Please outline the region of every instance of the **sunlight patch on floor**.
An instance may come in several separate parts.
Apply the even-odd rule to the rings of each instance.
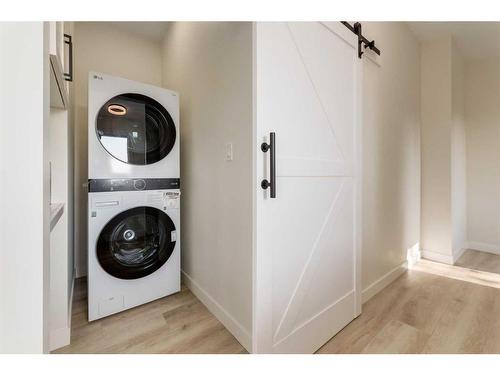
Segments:
[[[480,285],[492,287],[500,289],[500,274],[474,270],[472,269],[449,265],[422,259],[420,259],[411,269],[416,271],[428,273],[463,281],[469,282]]]

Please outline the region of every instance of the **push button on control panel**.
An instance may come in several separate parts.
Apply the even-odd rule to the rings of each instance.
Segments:
[[[146,188],[146,184],[145,180],[141,179],[137,179],[133,182],[135,190],[144,190]]]

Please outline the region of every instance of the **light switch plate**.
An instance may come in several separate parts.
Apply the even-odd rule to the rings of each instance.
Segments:
[[[233,159],[233,144],[231,143],[226,143],[225,148],[225,160],[228,161],[232,161]]]

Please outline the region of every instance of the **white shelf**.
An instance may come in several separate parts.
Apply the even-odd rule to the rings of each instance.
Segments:
[[[64,211],[64,203],[51,203],[50,206],[50,215],[51,213],[50,222],[50,229],[52,232],[52,230],[55,226],[61,217]]]

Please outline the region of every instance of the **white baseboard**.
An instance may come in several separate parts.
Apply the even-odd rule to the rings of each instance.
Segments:
[[[75,278],[87,277],[87,272],[86,268],[80,267],[76,267],[75,270]]]
[[[468,246],[464,245],[456,251],[453,252],[453,265],[463,254],[463,253],[467,250]]]
[[[252,342],[251,337],[247,330],[230,314],[211,296],[195,281],[185,272],[181,270],[184,283],[190,290],[208,309],[235,337],[248,352],[251,352],[252,346]]]
[[[64,327],[62,328],[54,329],[49,332],[49,350],[52,351],[70,344],[71,329],[68,327]]]
[[[453,250],[451,255],[449,255],[433,251],[425,250],[421,250],[421,254],[422,258],[433,261],[450,265],[453,265],[463,254],[468,248],[467,244],[461,247],[460,246],[457,250]]]
[[[72,311],[74,290],[75,280],[75,270],[74,270],[70,293],[68,309],[68,317],[67,319],[68,323],[68,327],[61,328],[50,331],[49,336],[49,350],[52,351],[68,345],[70,344],[71,334],[71,325]]]
[[[432,251],[424,250],[422,248],[421,253],[422,258],[433,261],[447,264],[452,265],[453,265],[455,260],[453,255],[447,255],[440,253]]]
[[[469,241],[467,247],[470,249],[477,250],[494,254],[499,254],[500,256],[500,245],[485,243],[473,241]]]
[[[73,272],[73,276],[71,286],[69,302],[68,314],[68,327],[71,328],[72,312],[73,302],[74,292],[74,288],[76,277],[76,269],[74,269]]]
[[[408,263],[409,262],[405,261],[375,281],[362,291],[362,303],[364,303],[376,295],[405,272],[407,271],[408,267]]]

